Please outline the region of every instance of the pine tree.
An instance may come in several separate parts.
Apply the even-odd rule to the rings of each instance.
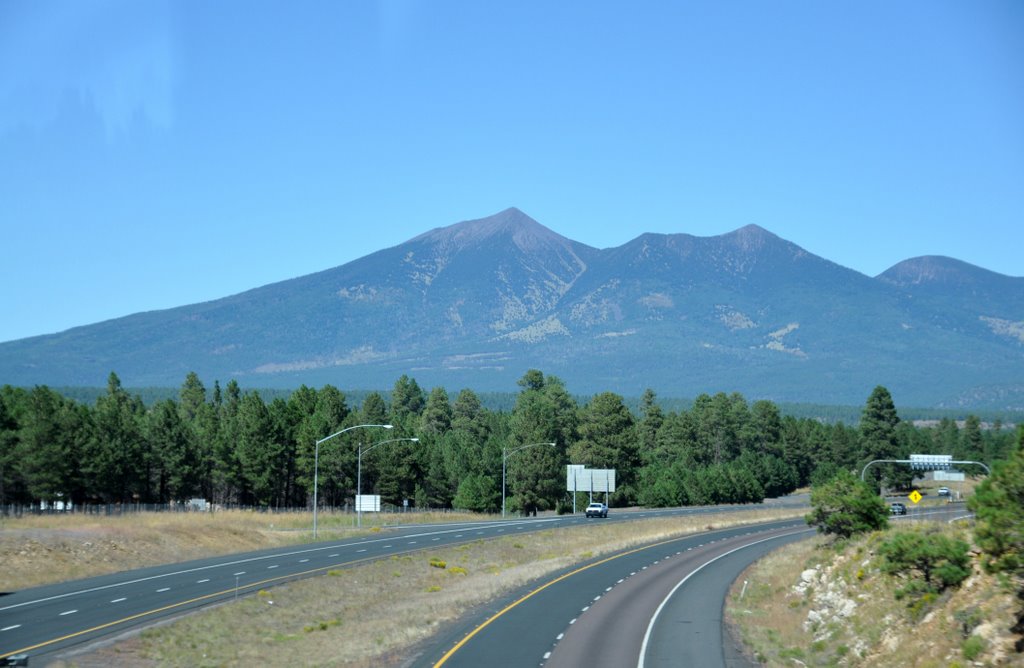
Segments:
[[[640,420],[637,425],[639,454],[641,460],[645,465],[650,463],[657,447],[657,435],[659,430],[664,422],[665,417],[660,406],[657,402],[655,392],[649,388],[644,391],[641,398],[639,410],[640,414]]]
[[[849,539],[853,534],[882,529],[888,526],[888,511],[882,499],[872,491],[870,487],[854,477],[852,473],[844,470],[839,472],[830,482],[812,489],[811,498],[812,512],[806,516],[807,523],[817,527],[819,532]]]
[[[570,446],[568,452],[570,461],[574,464],[583,464],[589,468],[604,469],[616,469],[616,502],[623,505],[636,501],[635,472],[639,464],[639,454],[633,417],[619,395],[607,392],[596,396],[581,410],[578,429],[579,439]]]
[[[20,474],[32,498],[48,502],[71,501],[72,490],[77,486],[75,478],[78,458],[72,446],[75,442],[73,428],[67,421],[70,402],[46,386],[37,386],[29,393],[24,412],[15,456]]]
[[[893,400],[888,390],[882,386],[877,386],[868,399],[862,414],[860,424],[861,446],[861,464],[865,465],[870,461],[884,459],[895,459],[898,453],[898,444],[896,429],[899,419]],[[872,467],[869,471],[876,484],[883,480],[895,481],[896,475],[893,465]]]
[[[420,419],[418,434],[422,436],[430,435],[437,436],[449,431],[452,425],[452,409],[447,393],[443,387],[436,387],[430,393]]]
[[[153,455],[154,464],[152,468],[155,477],[156,497],[161,504],[185,500],[192,497],[198,490],[197,480],[199,467],[198,457],[188,425],[182,420],[180,406],[171,399],[158,403],[146,416],[144,434]],[[202,403],[191,408],[198,416]]]
[[[459,392],[452,407],[451,429],[465,433],[472,439],[481,443],[487,439],[489,432],[486,413],[482,406],[478,397],[472,390],[464,389]]]
[[[270,413],[267,406],[257,392],[249,392],[243,396],[239,405],[237,455],[244,483],[242,499],[244,503],[266,506],[273,505],[277,499],[278,485],[282,478],[282,446],[274,438]]]
[[[508,495],[507,505],[511,509],[528,513],[554,508],[557,500],[565,494],[564,479],[565,444],[573,440],[576,426],[576,405],[557,377],[545,378],[540,371],[530,370],[519,382],[521,389],[510,422],[510,436],[506,449],[515,452],[506,462]],[[516,448],[547,442],[557,443],[555,447],[539,446],[516,451]]]
[[[1024,579],[1024,427],[1019,427],[1017,434],[1017,447],[1008,460],[996,463],[991,476],[982,481],[968,501],[968,508],[976,514],[975,540],[983,553],[983,564],[990,572],[1006,572],[1018,578],[1019,593],[1024,597],[1024,588],[1020,588],[1020,579]]]
[[[95,493],[109,502],[121,502],[142,501],[149,493],[149,483],[147,469],[150,465],[141,432],[141,416],[144,411],[141,400],[132,398],[122,387],[119,377],[113,371],[108,378],[107,394],[98,399],[93,413],[95,426],[94,437],[88,448],[86,471],[90,478]]]

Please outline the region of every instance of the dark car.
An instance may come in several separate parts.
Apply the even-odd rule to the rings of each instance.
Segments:
[[[906,506],[902,503],[897,503],[890,504],[890,513],[894,515],[906,515],[907,511]]]
[[[587,518],[596,517],[607,518],[608,514],[608,507],[602,503],[590,503],[586,509],[585,513]]]

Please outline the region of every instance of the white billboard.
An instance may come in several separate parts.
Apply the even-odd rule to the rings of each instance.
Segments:
[[[615,491],[615,469],[588,469],[582,465],[567,465],[566,492],[606,492],[610,493]]]
[[[381,499],[380,495],[356,495],[356,508],[357,512],[380,512],[381,506]]]

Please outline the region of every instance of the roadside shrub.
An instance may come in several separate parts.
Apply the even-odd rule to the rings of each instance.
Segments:
[[[954,612],[954,619],[960,624],[962,636],[966,639],[970,637],[974,629],[984,621],[984,616],[980,609],[976,606]]]
[[[978,658],[985,648],[985,640],[979,636],[972,636],[963,642],[962,651],[965,659],[969,661],[973,661]]]
[[[906,596],[919,597],[928,594],[937,594],[960,584],[970,573],[970,561],[969,546],[965,541],[946,535],[939,530],[931,529],[924,531],[901,531],[895,533],[881,544],[879,552],[883,558],[882,571],[902,579],[906,583],[895,591],[896,598],[901,599]]]
[[[1018,449],[1005,461],[995,463],[992,474],[981,482],[968,502],[968,508],[976,514],[975,540],[983,552],[982,563],[988,572],[1001,573],[1024,577],[1024,425],[1018,428]]]
[[[880,497],[875,494],[867,484],[856,478],[850,472],[842,470],[829,482],[812,488],[811,497],[812,512],[806,516],[807,522],[818,529],[819,533],[834,535],[841,539],[847,539],[856,534],[882,529],[888,527],[888,510]]]

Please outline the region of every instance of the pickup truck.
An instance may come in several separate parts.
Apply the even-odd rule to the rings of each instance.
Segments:
[[[595,503],[588,504],[588,506],[585,512],[587,518],[596,517],[607,518],[608,514],[608,508],[604,503]]]

